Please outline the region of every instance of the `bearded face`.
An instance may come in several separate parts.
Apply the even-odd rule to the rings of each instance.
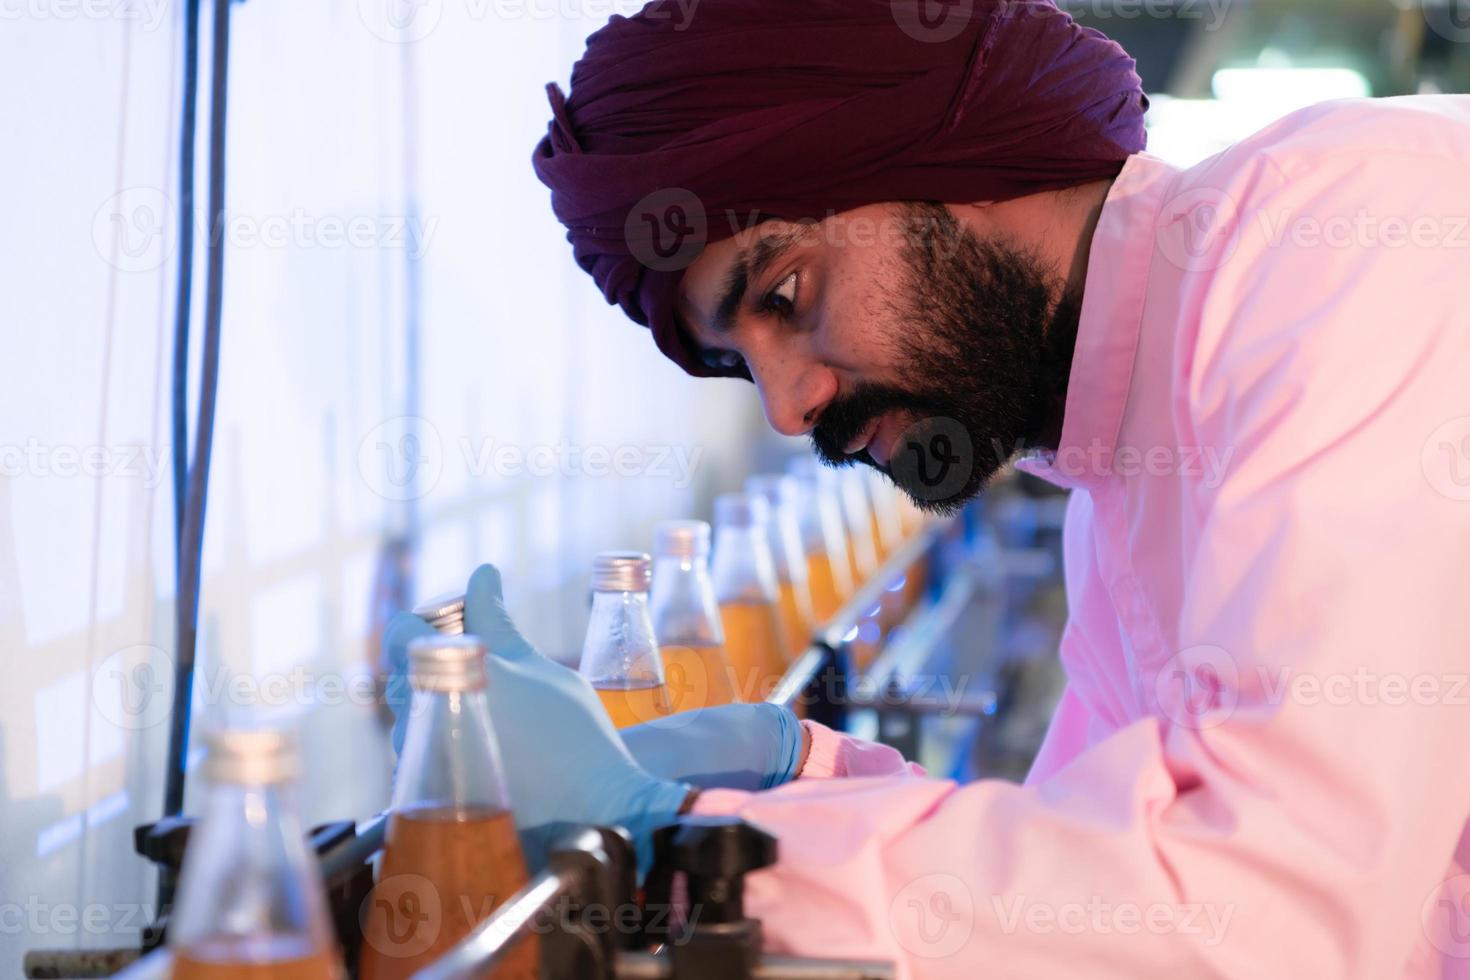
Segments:
[[[770,424],[786,434],[808,434],[818,455],[833,466],[862,462],[884,471],[923,509],[950,513],[979,493],[1011,455],[1024,447],[1056,443],[1080,311],[1080,295],[1065,289],[1044,262],[1000,235],[985,237],[958,221],[947,206],[929,203],[895,203],[849,211],[817,224],[794,225],[770,220],[707,249],[685,275],[680,321],[711,363],[744,367],[758,385]]]

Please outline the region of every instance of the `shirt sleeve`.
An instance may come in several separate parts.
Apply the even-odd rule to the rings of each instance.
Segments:
[[[809,752],[798,778],[808,780],[864,776],[897,775],[924,775],[924,769],[916,763],[906,761],[896,749],[843,734],[817,722],[806,720],[801,722],[811,741]]]
[[[1470,942],[1454,948],[1433,920],[1470,807],[1464,752],[1470,740],[1465,568],[1470,549],[1470,330],[1462,300],[1467,260],[1444,244],[1260,245],[1244,236],[1230,261],[1203,279],[1190,302],[1198,337],[1180,370],[1179,422],[1198,445],[1232,451],[1230,474],[1217,487],[1191,487],[1184,539],[1184,597],[1165,662],[1140,664],[1132,682],[1153,695],[1150,709],[1033,784],[955,783],[908,777],[801,780],[765,794],[713,791],[699,798],[699,812],[738,814],[777,835],[780,861],[750,878],[746,895],[774,950],[804,955],[892,959],[906,979],[1012,976],[1396,978],[1431,943],[1435,976],[1463,975]],[[1385,217],[1441,216],[1448,235],[1454,172],[1381,154],[1339,162]],[[1320,218],[1345,200],[1327,167],[1292,176],[1290,195],[1265,204]]]

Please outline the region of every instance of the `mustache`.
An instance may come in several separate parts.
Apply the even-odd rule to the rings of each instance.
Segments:
[[[848,454],[844,448],[861,434],[875,418],[893,409],[921,410],[923,399],[895,386],[860,383],[851,393],[834,399],[823,412],[810,437],[815,454],[829,466],[840,467],[861,461],[884,471],[864,449],[855,454]]]

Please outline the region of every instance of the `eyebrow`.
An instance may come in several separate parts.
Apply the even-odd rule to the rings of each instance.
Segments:
[[[800,240],[800,233],[773,233],[760,238],[748,249],[741,249],[727,275],[713,318],[712,328],[716,334],[724,335],[734,328],[736,315],[742,304],[750,282],[759,278]]]

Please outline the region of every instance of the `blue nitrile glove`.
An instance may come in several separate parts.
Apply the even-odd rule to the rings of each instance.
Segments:
[[[499,571],[484,564],[471,576],[466,592],[465,630],[487,644],[488,698],[511,803],[529,864],[543,866],[548,845],[560,830],[573,823],[623,827],[629,831],[637,852],[640,877],[651,863],[651,833],[656,828],[673,822],[693,787],[645,772],[623,745],[589,683],[574,672],[540,655],[522,638],[504,608]],[[393,736],[395,751],[401,748],[407,715],[407,646],[412,639],[433,634],[432,628],[416,616],[401,612],[388,623],[384,641],[392,671],[387,698],[397,714]]]
[[[804,750],[802,724],[788,708],[766,703],[728,705],[697,709],[621,730],[622,739],[639,765],[656,776],[691,783],[701,788],[769,789],[794,779]]]

